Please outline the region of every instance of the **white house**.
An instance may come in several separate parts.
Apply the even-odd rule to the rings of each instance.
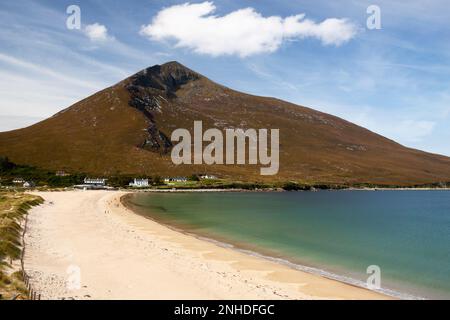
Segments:
[[[218,179],[217,176],[205,174],[206,175],[200,175],[199,178],[205,180],[214,180]]]
[[[163,179],[165,183],[178,182],[186,182],[189,180],[185,177],[167,177]]]
[[[86,178],[84,179],[84,183],[85,185],[100,186],[105,186],[106,184],[107,179],[99,178]]]
[[[31,188],[35,187],[35,183],[31,181],[27,181],[23,183],[23,187],[26,188]]]
[[[22,178],[15,178],[13,181],[14,184],[24,184],[25,182],[26,181]]]
[[[134,181],[129,183],[129,186],[134,187],[148,187],[149,185],[149,180],[147,179],[134,179]]]

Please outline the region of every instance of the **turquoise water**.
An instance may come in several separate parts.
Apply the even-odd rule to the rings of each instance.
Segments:
[[[203,236],[233,244],[237,247],[270,256],[300,269],[313,268],[309,271],[322,273],[327,276],[354,283],[364,284],[368,276],[366,270],[369,265],[380,266],[382,289],[404,298],[411,296],[426,298],[450,298],[450,191],[321,191],[317,192],[247,193],[143,193],[130,195],[128,202],[139,213]]]

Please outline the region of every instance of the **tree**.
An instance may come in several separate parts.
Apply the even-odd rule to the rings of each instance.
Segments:
[[[191,175],[188,179],[190,181],[200,181],[200,178],[196,175],[195,174]]]
[[[15,164],[9,161],[8,157],[6,157],[0,156],[0,170],[1,172],[5,172],[10,170],[14,168],[15,166]]]
[[[152,179],[153,184],[156,185],[162,185],[163,183],[163,179],[159,176],[154,176]]]

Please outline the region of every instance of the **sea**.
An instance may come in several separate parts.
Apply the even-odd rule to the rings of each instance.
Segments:
[[[442,190],[391,190],[387,191],[342,190],[336,191],[301,192],[207,192],[165,193],[137,193],[127,196],[125,201],[136,213],[209,241],[286,265],[290,267],[377,291],[402,299],[450,299],[450,191]]]

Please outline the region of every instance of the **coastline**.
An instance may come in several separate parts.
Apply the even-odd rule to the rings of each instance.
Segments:
[[[114,190],[121,191],[131,193],[138,193],[142,192],[155,193],[180,193],[187,192],[185,193],[194,192],[216,192],[218,193],[223,192],[227,193],[238,192],[308,192],[333,191],[345,192],[346,191],[450,191],[450,188],[442,188],[420,187],[414,188],[402,187],[388,188],[384,187],[364,188],[356,188],[352,187],[344,188],[335,188],[300,190],[285,190],[281,188],[266,188],[254,189],[232,188],[167,188],[163,189],[151,188],[134,188],[130,189],[126,188],[119,188]]]
[[[42,192],[36,193],[46,200],[45,204],[30,211],[30,226],[26,235],[27,247],[25,258],[25,267],[36,290],[42,294],[42,299],[391,299],[391,297],[359,287],[300,270],[296,270],[286,265],[237,250],[178,231],[134,213],[122,205],[120,198],[128,192],[92,191],[66,191],[62,192]],[[81,283],[78,289],[71,290],[67,288],[68,271],[71,266],[80,269]]]
[[[420,296],[411,294],[401,291],[397,291],[385,288],[377,289],[367,289],[365,282],[360,280],[343,275],[337,271],[333,272],[316,267],[306,265],[301,261],[292,259],[277,252],[246,244],[227,238],[220,237],[216,234],[212,235],[207,233],[196,231],[191,231],[192,227],[186,224],[179,224],[163,220],[160,216],[157,218],[148,213],[148,207],[143,210],[131,202],[130,197],[136,192],[130,192],[120,197],[120,201],[123,206],[135,214],[156,223],[164,226],[176,232],[205,241],[226,249],[252,256],[256,258],[271,262],[288,267],[288,268],[342,283],[359,288],[384,295],[394,299],[409,300],[425,300]],[[245,189],[243,192],[247,192]]]

